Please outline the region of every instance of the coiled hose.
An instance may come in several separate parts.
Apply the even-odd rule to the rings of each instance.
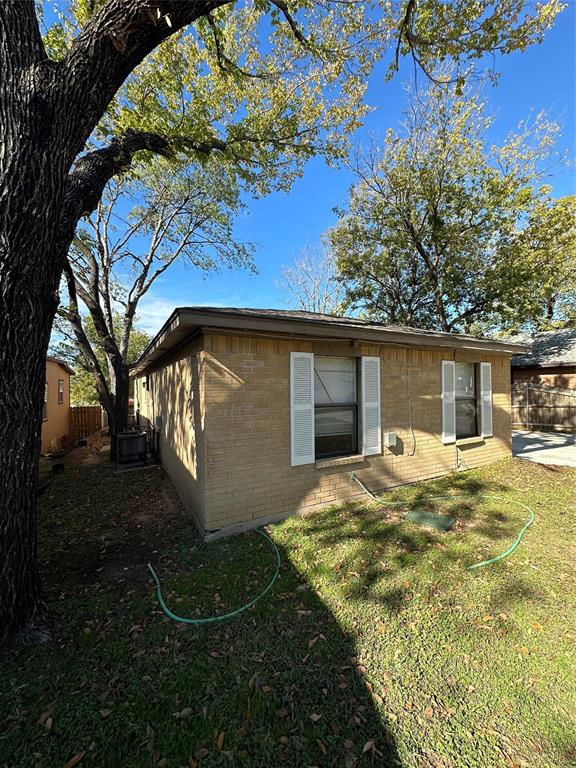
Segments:
[[[520,531],[515,540],[505,551],[494,557],[468,566],[466,570],[472,570],[489,565],[505,558],[514,552],[519,545],[525,532],[533,523],[536,517],[534,511],[527,505],[522,502],[501,496],[489,494],[470,494],[463,494],[432,496],[428,497],[430,501],[437,500],[441,500],[476,497],[494,499],[517,505],[527,510],[529,514],[529,518]],[[405,506],[407,502],[401,501],[391,501],[385,500],[375,494],[364,485],[353,472],[351,477],[364,491],[368,496],[378,503],[393,506]]]
[[[255,529],[257,533],[263,536],[270,544],[275,556],[276,565],[274,574],[264,589],[255,597],[247,603],[236,609],[228,613],[201,618],[182,617],[175,614],[169,609],[163,597],[161,583],[159,578],[151,564],[147,564],[148,569],[156,585],[156,593],[159,604],[165,614],[173,621],[190,625],[201,625],[224,621],[231,619],[246,611],[267,594],[274,584],[279,575],[281,562],[279,550],[276,544],[265,531],[259,529]]]

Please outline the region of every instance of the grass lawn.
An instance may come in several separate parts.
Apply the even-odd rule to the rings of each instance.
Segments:
[[[0,766],[42,768],[79,765],[102,768],[211,766],[402,766],[406,768],[567,768],[576,764],[576,470],[547,467],[514,460],[393,492],[388,498],[406,502],[406,507],[383,508],[371,503],[325,510],[269,529],[282,552],[281,576],[267,597],[236,620],[199,628],[173,624],[160,613],[144,563],[151,558],[163,581],[167,602],[177,614],[201,615],[233,609],[253,596],[272,574],[275,563],[267,541],[254,533],[203,546],[176,502],[172,488],[160,469],[115,476],[88,448],[47,488],[40,500],[40,542],[45,585],[58,622],[55,642],[50,647],[5,651],[0,657]],[[465,566],[507,547],[527,517],[521,507],[478,497],[431,504],[429,496],[444,493],[492,493],[531,504],[538,517],[516,552],[503,562],[470,572]],[[441,533],[402,521],[402,511],[412,505],[453,513],[458,521],[453,532]]]

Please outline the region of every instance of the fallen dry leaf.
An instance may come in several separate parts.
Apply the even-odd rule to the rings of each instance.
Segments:
[[[318,722],[321,719],[322,715],[317,713],[313,713],[310,715],[310,719],[314,722]]]
[[[193,710],[191,707],[187,707],[183,709],[179,712],[173,714],[176,719],[184,719],[188,717],[193,714]]]
[[[48,706],[46,710],[40,715],[37,722],[41,725],[45,726],[48,719],[50,719],[55,707],[55,702],[51,702]]]
[[[84,757],[86,753],[85,751],[80,751],[69,760],[65,763],[64,768],[74,768],[74,766],[78,765]]]

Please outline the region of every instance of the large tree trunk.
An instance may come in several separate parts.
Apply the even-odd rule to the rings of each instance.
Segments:
[[[0,646],[15,638],[28,642],[41,642],[50,638],[50,619],[40,588],[37,561],[36,524],[35,506],[45,378],[46,354],[52,318],[56,307],[55,296],[38,296],[36,302],[21,281],[18,260],[14,259],[14,270],[3,270],[1,289],[0,314],[2,344],[0,348],[0,400],[2,407],[0,422],[0,486],[1,490],[0,513]]]
[[[107,152],[93,153],[91,160],[80,163],[76,174],[70,168],[122,82],[152,49],[180,28],[231,0],[107,0],[84,28],[61,63],[47,58],[36,15],[34,0],[21,0],[0,4],[0,292],[0,646],[18,638],[36,642],[49,638],[48,612],[40,591],[37,563],[35,499],[45,376],[45,360],[53,318],[57,307],[59,280],[78,219],[92,210],[104,185],[95,170],[108,165],[110,174],[117,172]]]
[[[25,144],[12,136],[12,142],[4,135],[6,153],[11,160],[8,171],[3,176],[0,197],[0,385],[0,490],[0,646],[16,638],[36,643],[49,638],[49,621],[46,606],[41,594],[37,566],[36,523],[35,507],[45,381],[46,356],[53,318],[58,304],[58,283],[66,251],[49,221],[58,218],[65,178],[63,171],[58,185],[56,168],[44,175],[30,159],[33,151],[43,156],[41,138],[23,132]]]
[[[123,361],[119,353],[113,361],[112,365],[113,369],[114,385],[113,405],[111,413],[108,413],[111,438],[111,458],[113,462],[116,458],[116,435],[126,430],[128,425],[129,378],[128,366]]]
[[[18,3],[7,3],[0,14],[0,137],[2,144],[0,155],[0,565],[0,646],[18,638],[31,641],[40,641],[49,637],[49,620],[46,605],[41,594],[37,565],[35,502],[45,380],[46,355],[52,321],[58,302],[57,290],[64,254],[58,225],[67,171],[65,153],[55,160],[60,147],[53,135],[57,131],[54,104],[55,83],[52,70],[43,58],[41,42],[26,7]],[[39,86],[44,89],[44,98],[39,100],[37,94]],[[19,40],[23,29],[29,35]]]
[[[125,431],[128,425],[129,382],[129,377],[128,368],[123,362],[115,366],[115,379],[116,389],[114,399],[114,433]]]

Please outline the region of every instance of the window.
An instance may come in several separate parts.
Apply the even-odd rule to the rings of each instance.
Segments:
[[[455,368],[455,411],[456,439],[478,436],[478,413],[477,400],[478,402],[476,368],[475,364],[464,364],[456,363]]]
[[[358,450],[358,375],[356,358],[314,356],[314,415],[315,437],[315,455],[316,459],[356,454]]]
[[[46,381],[45,384],[44,400],[43,415],[43,421],[47,420],[47,413],[48,391],[48,385]]]
[[[58,404],[63,404],[64,402],[64,380],[59,378],[58,383]]]

